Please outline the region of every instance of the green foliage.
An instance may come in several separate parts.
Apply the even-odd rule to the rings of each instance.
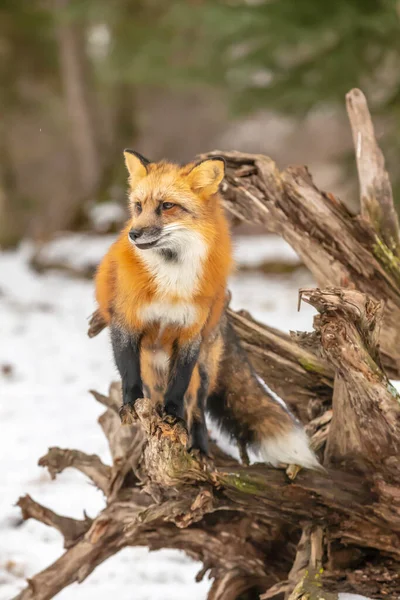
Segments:
[[[336,0],[332,2],[317,0],[114,0],[70,0],[63,11],[51,3],[5,0],[0,7],[1,30],[14,24],[13,37],[25,51],[28,68],[33,60],[48,65],[53,53],[49,52],[49,25],[59,17],[80,20],[89,28],[97,25],[105,25],[110,35],[108,50],[97,64],[99,74],[105,81],[174,86],[198,83],[216,86],[226,91],[234,110],[247,111],[268,107],[292,114],[300,114],[322,103],[343,102],[344,95],[351,87],[360,86],[369,92],[375,110],[398,117],[400,112],[400,73],[397,67],[400,56],[400,10],[397,0]]]
[[[111,3],[86,0],[85,4],[89,14],[102,18],[112,29],[112,43],[106,71],[110,76],[140,83],[173,85],[197,82],[220,86],[229,92],[236,108],[248,111],[267,106],[291,113],[301,113],[322,102],[343,102],[344,95],[351,87],[360,86],[372,90],[375,108],[396,106],[400,92],[398,65],[400,50],[400,18],[396,0],[338,0],[328,3],[317,0],[272,0],[261,2],[230,2],[219,0],[192,1],[172,0],[167,2],[127,0]]]
[[[400,10],[398,0],[336,0],[332,2],[317,0],[168,0],[122,0],[112,3],[102,0],[86,0],[85,7],[89,16],[107,24],[111,32],[110,50],[101,66],[101,76],[107,80],[129,82],[139,85],[179,86],[201,84],[220,89],[226,93],[227,104],[234,114],[250,112],[262,108],[273,109],[286,114],[300,116],[317,107],[328,104],[344,107],[345,93],[354,87],[361,87],[367,94],[372,114],[384,116],[387,127],[382,140],[389,164],[397,165],[400,152],[399,136],[400,124]]]

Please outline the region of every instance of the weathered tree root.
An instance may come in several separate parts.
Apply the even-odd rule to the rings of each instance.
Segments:
[[[390,481],[394,470],[392,449],[386,438],[373,440],[378,447],[373,455],[368,448],[368,469],[358,475],[330,469],[326,474],[302,470],[292,483],[282,471],[259,464],[246,468],[217,450],[214,460],[205,462],[197,455],[186,451],[187,435],[183,425],[167,422],[149,399],[141,399],[130,409],[132,425],[121,426],[117,415],[121,402],[119,385],[112,384],[109,396],[95,395],[108,409],[99,420],[108,440],[113,458],[113,466],[104,465],[97,457],[74,451],[53,448],[40,462],[54,475],[69,466],[85,473],[107,496],[107,506],[95,519],[79,521],[62,517],[26,498],[19,500],[25,517],[37,519],[58,529],[65,536],[66,553],[51,566],[31,579],[28,587],[16,598],[46,600],[74,581],[82,581],[100,563],[127,545],[145,545],[152,549],[165,547],[183,549],[191,556],[201,561],[214,579],[209,598],[235,598],[233,589],[266,591],[266,598],[293,593],[311,586],[317,575],[329,591],[337,589],[361,591],[362,585],[350,577],[356,563],[358,570],[370,569],[370,560],[388,569],[386,598],[396,598],[400,587],[394,576],[396,566],[400,568],[400,507],[397,487]],[[366,426],[357,430],[360,401],[379,406],[382,420],[396,426],[398,399],[387,390],[387,380],[378,365],[375,328],[380,320],[380,306],[356,291],[330,290],[303,290],[302,295],[319,310],[315,336],[320,339],[325,355],[335,364],[351,394],[352,411],[347,416],[346,426],[357,431],[356,439],[365,455],[370,433]],[[300,541],[301,529],[304,533],[296,552],[293,542]],[[303,588],[295,586],[299,579],[303,581]],[[328,446],[334,425],[332,420]]]

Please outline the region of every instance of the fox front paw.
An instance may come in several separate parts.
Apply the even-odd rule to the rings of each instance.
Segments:
[[[119,411],[119,415],[121,420],[122,425],[131,425],[135,423],[137,419],[137,417],[136,412],[134,407],[134,403],[130,402],[122,405]]]
[[[165,413],[170,416],[183,421],[184,419],[184,406],[183,402],[177,401],[173,399],[169,400],[169,399],[165,401],[164,406]]]

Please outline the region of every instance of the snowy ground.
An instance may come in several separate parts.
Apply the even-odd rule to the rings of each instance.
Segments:
[[[92,517],[104,506],[102,495],[79,474],[68,470],[52,482],[44,470],[37,467],[37,460],[52,446],[75,448],[99,455],[106,462],[110,462],[105,439],[96,421],[103,410],[86,391],[92,388],[105,393],[111,380],[117,377],[106,332],[91,341],[86,336],[87,320],[94,307],[92,283],[54,273],[38,276],[26,266],[31,250],[26,246],[17,251],[0,255],[0,433],[1,437],[0,472],[0,600],[9,600],[25,586],[25,579],[50,564],[63,552],[61,536],[52,529],[32,521],[21,523],[20,512],[14,505],[19,496],[29,493],[37,501],[64,515],[81,518],[83,508]],[[125,549],[102,565],[80,586],[75,584],[56,596],[61,600],[105,600],[117,591],[119,600],[154,600],[205,599],[210,584],[208,580],[195,584],[194,578],[200,567],[182,553],[167,550],[150,553],[145,549]],[[310,276],[303,270],[288,278],[273,277],[269,278],[254,274],[238,275],[232,278],[233,308],[246,308],[258,319],[284,330],[311,328],[312,310],[305,305],[297,314],[297,287],[313,284]],[[237,255],[241,263],[255,264],[263,259],[280,258],[296,261],[295,254],[280,240],[273,237],[237,241]],[[74,255],[77,262],[86,254],[91,258],[102,255],[109,240],[94,240],[89,249],[67,241],[63,251]]]

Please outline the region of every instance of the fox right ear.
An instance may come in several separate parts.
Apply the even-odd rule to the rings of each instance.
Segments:
[[[223,157],[215,156],[201,161],[192,168],[188,174],[188,177],[192,188],[197,191],[201,191],[211,195],[217,193],[219,186],[225,175],[225,161]]]
[[[139,153],[129,149],[125,149],[124,152],[125,163],[129,173],[129,180],[132,187],[136,186],[142,178],[143,179],[148,173],[147,167],[151,162]]]

